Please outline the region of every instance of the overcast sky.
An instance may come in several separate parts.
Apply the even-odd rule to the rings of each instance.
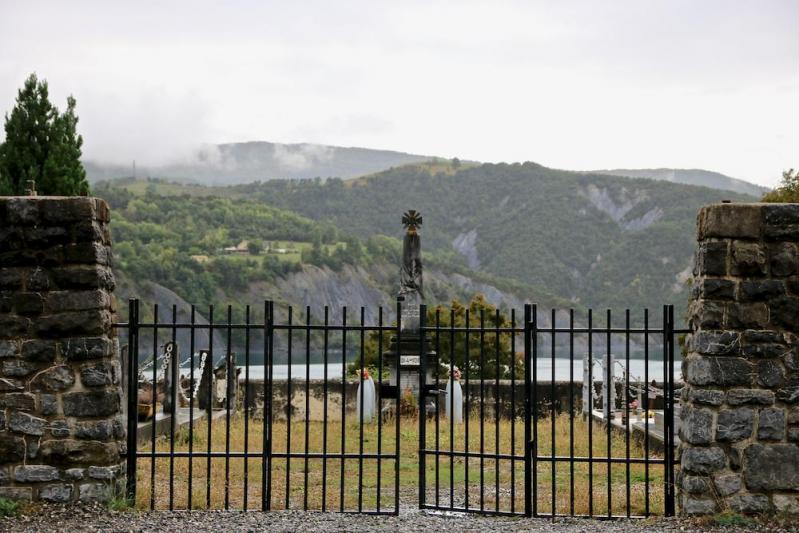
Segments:
[[[0,0],[0,110],[9,111],[25,76],[34,71],[49,81],[52,99],[62,107],[68,94],[76,96],[86,159],[147,165],[182,158],[200,144],[256,140],[359,146],[486,161],[534,161],[548,166],[570,169],[662,167],[705,168],[766,185],[776,185],[783,168],[799,166],[799,0],[734,1],[730,0],[537,2],[219,1],[42,2]]]

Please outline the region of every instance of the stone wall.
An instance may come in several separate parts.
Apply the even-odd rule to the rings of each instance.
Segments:
[[[112,332],[112,293],[114,281],[110,265],[111,257],[108,207],[103,200],[89,198],[30,197],[0,197],[0,496],[18,499],[60,501],[107,499],[119,493],[124,471],[122,463],[125,427],[122,409],[118,347]]]
[[[799,239],[799,204],[721,204],[704,207],[698,214],[698,243],[692,299],[689,309],[690,336],[683,365],[684,388],[682,392],[680,470],[677,477],[679,502],[683,514],[706,514],[729,510],[742,513],[799,512]]]

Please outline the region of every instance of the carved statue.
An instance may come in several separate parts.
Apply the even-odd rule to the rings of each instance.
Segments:
[[[423,290],[421,251],[420,237],[416,229],[422,225],[422,216],[416,210],[410,210],[403,214],[402,222],[406,230],[403,241],[402,265],[400,273],[400,288],[398,296],[408,300],[410,296],[416,295],[420,301],[424,299]]]

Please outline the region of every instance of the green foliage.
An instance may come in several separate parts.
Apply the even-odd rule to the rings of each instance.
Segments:
[[[248,252],[252,255],[258,255],[263,251],[264,247],[263,242],[259,239],[250,239],[247,244]]]
[[[18,502],[4,497],[0,497],[0,516],[12,517],[18,515],[20,511],[20,507]]]
[[[87,194],[89,189],[85,171],[80,161],[83,139],[77,132],[78,117],[75,113],[76,100],[70,96],[67,100],[67,109],[63,114],[49,101],[48,85],[45,80],[39,81],[35,74],[31,74],[19,91],[14,109],[5,118],[5,141],[0,147],[0,195],[22,195],[30,179],[35,181],[37,191],[43,195],[62,195],[69,196]]]
[[[799,203],[799,170],[790,169],[783,172],[781,185],[772,191],[764,195],[762,199],[763,202],[784,203]]]
[[[125,186],[131,182],[122,180],[118,182],[100,182],[95,187],[95,194],[107,200],[114,211],[113,231],[116,270],[137,285],[151,280],[174,291],[190,302],[207,305],[221,295],[240,294],[257,282],[270,282],[301,269],[303,263],[329,267],[337,271],[345,264],[367,264],[389,249],[389,244],[372,245],[371,250],[355,237],[342,235],[336,230],[298,215],[249,200],[201,196],[165,196],[157,194],[163,182],[149,179],[141,194],[133,194]],[[285,243],[288,248],[301,247],[301,262],[294,260],[299,254],[255,253],[264,251],[264,242]],[[223,249],[247,239],[249,255],[224,255]]]
[[[709,522],[714,525],[724,527],[751,527],[755,522],[751,519],[738,513],[727,511],[728,512],[719,513],[711,516]]]
[[[439,335],[431,334],[431,340],[438,355],[438,366],[436,370],[439,377],[446,379],[451,365],[450,354],[455,353],[455,358],[452,364],[460,369],[463,376],[475,377],[508,379],[513,376],[522,377],[524,371],[522,354],[514,354],[511,345],[511,336],[507,334],[498,334],[486,331],[482,336],[478,333],[465,334],[460,332],[450,335],[449,328],[470,328],[478,331],[482,326],[485,330],[511,328],[511,318],[488,302],[482,294],[476,294],[466,306],[455,299],[449,306],[439,305],[427,308],[426,323],[428,327],[438,327],[440,331]],[[371,332],[364,344],[364,364],[374,376],[378,371],[378,355],[389,349],[391,335],[382,334],[383,345],[378,347],[379,335],[375,332]],[[360,363],[359,359],[350,364],[349,371],[356,374]],[[452,344],[454,340],[454,352]]]

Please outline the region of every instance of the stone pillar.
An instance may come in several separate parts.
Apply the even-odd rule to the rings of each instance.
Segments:
[[[684,387],[682,392],[680,466],[678,500],[682,514],[708,514],[727,510],[750,514],[770,512],[799,512],[799,362],[799,204],[720,204],[703,207],[698,214],[698,243],[689,321],[692,333],[687,340],[687,354],[683,362]]]
[[[122,459],[125,443],[120,364],[117,345],[112,328],[114,278],[112,273],[108,206],[103,200],[83,197],[0,197],[0,496],[17,499],[59,501],[102,500],[125,493],[119,490],[124,474]]]

